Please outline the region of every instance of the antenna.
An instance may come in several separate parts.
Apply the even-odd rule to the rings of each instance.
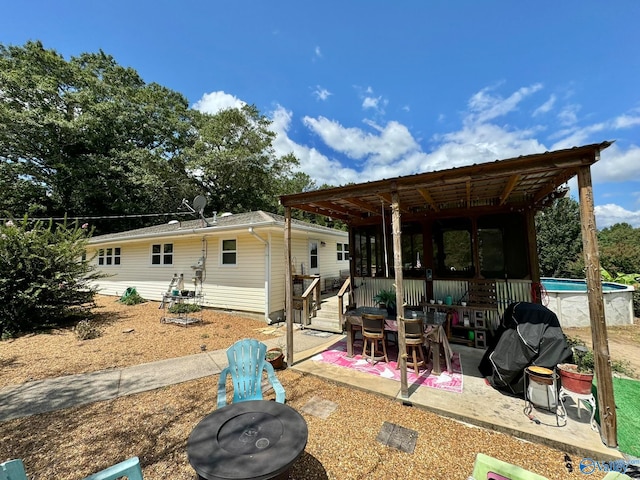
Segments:
[[[207,203],[207,198],[201,195],[199,195],[194,198],[193,205],[193,207],[198,214],[202,216],[203,214],[204,209]]]
[[[207,201],[206,197],[202,195],[199,195],[194,198],[193,202],[193,206],[190,205],[188,200],[184,198],[182,199],[181,208],[185,207],[193,213],[197,213],[201,218],[204,223],[208,226],[211,226],[207,221],[204,216],[204,208],[206,207]]]

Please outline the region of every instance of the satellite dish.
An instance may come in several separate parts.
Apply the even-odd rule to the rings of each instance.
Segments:
[[[199,195],[194,198],[193,203],[193,207],[195,211],[201,215],[203,215],[202,214],[207,203],[207,199],[203,195]]]

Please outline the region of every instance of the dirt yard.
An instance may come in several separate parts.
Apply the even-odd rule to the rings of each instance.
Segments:
[[[263,340],[274,336],[262,333],[267,325],[262,321],[203,309],[201,323],[184,326],[160,322],[165,310],[159,308],[159,302],[151,302],[130,306],[119,303],[117,297],[96,296],[97,311],[99,315],[96,320],[103,333],[99,338],[82,341],[77,339],[73,331],[68,329],[54,330],[48,333],[29,335],[0,343],[0,387],[45,378],[128,366],[198,353],[204,348],[214,350],[226,348],[236,340],[249,337]]]
[[[309,429],[309,440],[303,456],[294,466],[290,478],[306,480],[395,479],[466,479],[471,472],[475,454],[481,452],[521,466],[552,479],[576,479],[585,477],[578,469],[579,458],[572,458],[572,473],[566,467],[565,452],[539,445],[533,445],[503,434],[459,423],[416,408],[411,408],[379,396],[349,388],[286,369],[277,373],[287,393],[287,403],[299,411],[314,397],[336,402],[337,410],[326,420],[304,413]],[[145,480],[193,480],[194,473],[186,458],[186,441],[195,424],[215,408],[216,376],[112,400],[0,423],[0,462],[14,457],[24,459],[30,480],[76,480],[133,455],[141,457]],[[162,312],[154,302],[131,307],[122,306],[111,297],[98,297],[103,335],[98,339],[78,341],[72,331],[62,330],[0,342],[0,387],[37,379],[125,366],[201,352],[202,344],[209,350],[225,348],[237,339],[247,337],[272,338],[271,329],[261,321],[205,310],[201,324],[184,327],[159,322]],[[375,440],[384,421],[416,430],[418,438],[414,453],[409,454],[384,446]],[[638,326],[611,336],[612,345],[618,345],[618,336],[632,346],[627,340],[638,335]],[[615,346],[611,352],[623,352]]]
[[[629,376],[636,378],[640,378],[640,319],[636,318],[634,325],[624,326],[612,326],[607,329],[609,352],[612,360],[628,364],[630,368]],[[588,347],[592,348],[592,342],[591,329],[587,327],[582,328],[568,328],[564,329],[564,333],[568,336],[578,337],[584,341]]]

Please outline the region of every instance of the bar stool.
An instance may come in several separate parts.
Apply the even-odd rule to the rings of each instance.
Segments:
[[[388,358],[386,349],[386,345],[384,329],[384,315],[362,314],[363,358],[367,359],[371,364],[375,364],[379,360],[384,359],[388,364]],[[370,346],[370,356],[367,352],[367,346]]]
[[[416,375],[419,376],[419,367],[425,367],[426,363],[423,348],[425,340],[423,326],[423,320],[420,318],[413,318],[409,319],[398,319],[404,321],[405,329],[405,341],[407,352],[407,367],[413,367]],[[397,369],[399,369],[400,363],[398,361]]]

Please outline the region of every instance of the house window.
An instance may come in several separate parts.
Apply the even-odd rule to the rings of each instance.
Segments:
[[[234,239],[228,239],[226,240],[222,240],[222,265],[237,265],[237,241]]]
[[[471,225],[470,221],[466,219],[457,219],[455,220],[444,221],[435,222],[433,228],[433,246],[434,258],[438,275],[445,277],[455,277],[470,278],[474,276],[475,272],[475,268],[473,263]]]
[[[120,265],[121,261],[121,251],[120,247],[111,247],[104,249],[98,249],[98,265],[103,266],[107,266]]]
[[[173,243],[168,243],[166,244],[152,244],[152,252],[151,261],[152,265],[173,265]]]
[[[336,244],[337,248],[337,260],[340,261],[347,261],[349,258],[349,244],[343,243],[338,243]]]

